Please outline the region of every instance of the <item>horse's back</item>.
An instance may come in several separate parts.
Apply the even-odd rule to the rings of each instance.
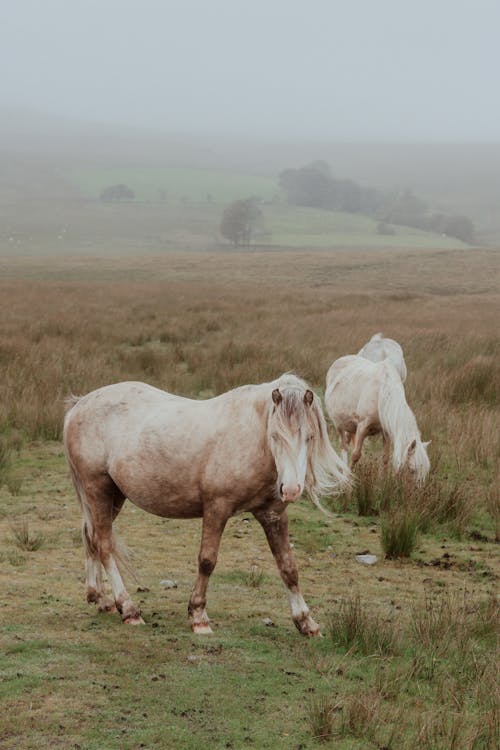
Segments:
[[[401,378],[402,382],[406,381],[407,371],[402,348],[398,342],[390,338],[386,338],[381,334],[377,332],[362,348],[357,355],[373,362],[381,362],[388,358],[394,364]]]
[[[381,364],[372,362],[356,355],[348,355],[337,360],[332,364],[327,377],[327,388],[325,394],[325,401],[328,414],[337,427],[354,424],[364,417],[377,418],[377,406],[379,385],[383,375]]]

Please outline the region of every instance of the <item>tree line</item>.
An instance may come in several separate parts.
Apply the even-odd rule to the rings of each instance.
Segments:
[[[311,207],[334,211],[342,211],[366,215],[378,220],[383,227],[389,224],[407,226],[448,235],[469,243],[474,241],[475,228],[471,219],[463,215],[451,215],[431,211],[428,206],[409,189],[386,191],[375,188],[362,186],[350,179],[338,179],[334,177],[328,164],[322,161],[317,161],[300,168],[284,169],[279,176],[279,183],[287,197],[287,202],[291,205]]]

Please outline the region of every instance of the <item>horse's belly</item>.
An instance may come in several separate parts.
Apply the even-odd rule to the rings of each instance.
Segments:
[[[145,511],[161,517],[182,519],[185,518],[198,518],[203,516],[203,507],[200,497],[194,498],[178,497],[174,495],[168,494],[162,497],[154,498],[126,496],[135,505]]]
[[[125,496],[136,506],[148,512],[159,516],[173,518],[195,518],[203,515],[203,506],[198,484],[188,471],[173,473],[172,477],[168,476],[163,472],[152,469],[147,470],[142,466],[137,466],[133,462],[117,461],[109,469],[110,476]]]

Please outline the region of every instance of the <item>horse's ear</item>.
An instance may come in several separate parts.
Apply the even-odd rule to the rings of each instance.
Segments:
[[[279,388],[277,388],[273,390],[272,395],[272,399],[275,404],[278,405],[281,403],[282,399],[282,395],[279,390]]]
[[[416,439],[414,439],[410,445],[408,449],[408,454],[409,456],[413,454],[415,452],[416,446]]]
[[[314,398],[314,395],[312,391],[308,389],[305,393],[304,396],[304,402],[306,405],[311,406],[313,402]]]
[[[427,448],[427,446],[429,446],[431,444],[432,440],[427,441],[422,443],[423,447]]]

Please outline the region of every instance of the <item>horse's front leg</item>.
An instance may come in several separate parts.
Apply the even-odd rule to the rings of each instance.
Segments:
[[[315,636],[320,635],[319,625],[312,619],[309,609],[301,594],[298,583],[298,572],[289,540],[288,527],[288,517],[286,509],[280,513],[270,510],[260,512],[256,511],[254,515],[263,528],[271,550],[276,561],[282,579],[286,587],[293,621],[300,633],[307,636]]]
[[[206,609],[206,594],[210,576],[214,569],[216,564],[221,537],[227,521],[227,515],[221,515],[215,507],[206,511],[203,517],[202,536],[198,561],[198,576],[191,594],[188,607],[188,611],[193,632],[197,634],[212,634]]]

